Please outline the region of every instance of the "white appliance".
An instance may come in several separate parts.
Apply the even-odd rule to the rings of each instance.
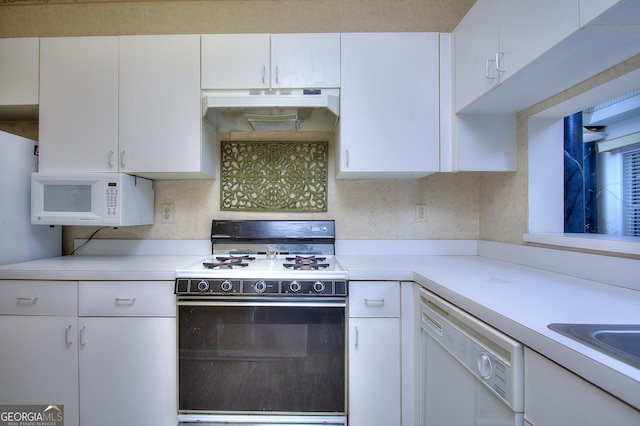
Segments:
[[[276,90],[211,90],[203,91],[203,117],[219,132],[235,131],[334,131],[339,115],[339,89],[278,89]]]
[[[332,220],[213,220],[211,238],[213,255],[176,272],[176,287],[178,326],[178,417],[180,425],[241,426],[343,426],[347,425],[346,408],[347,361],[346,356],[346,321],[348,274],[335,258],[335,226]]]
[[[104,226],[115,227],[145,225],[153,224],[154,202],[154,189],[152,180],[120,173],[33,173],[31,179],[31,223],[47,225]]]
[[[421,340],[420,373],[421,425],[465,425],[524,426],[524,350],[521,344],[451,304],[429,292],[419,289]]]
[[[33,226],[30,221],[30,179],[31,173],[37,170],[37,157],[35,153],[37,142],[21,137],[0,131],[0,191],[1,206],[0,211],[0,265],[58,256],[62,253],[61,227],[54,228]]]

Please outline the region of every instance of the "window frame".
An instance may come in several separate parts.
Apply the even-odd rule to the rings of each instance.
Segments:
[[[640,256],[640,237],[606,235],[602,234],[564,234],[564,194],[562,142],[564,135],[563,117],[639,88],[640,68],[608,82],[602,84],[528,117],[528,230],[523,236],[523,242],[528,243],[626,255]]]

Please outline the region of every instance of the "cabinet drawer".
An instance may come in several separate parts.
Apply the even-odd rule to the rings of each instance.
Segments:
[[[19,280],[0,280],[0,314],[11,315],[38,315],[71,316],[77,315],[77,283],[73,281],[41,281]]]
[[[79,316],[142,316],[175,317],[176,311],[176,305],[173,285],[173,281],[84,281],[79,283]]]
[[[399,283],[394,281],[356,282],[351,281],[349,284],[349,317],[400,317],[400,288]]]

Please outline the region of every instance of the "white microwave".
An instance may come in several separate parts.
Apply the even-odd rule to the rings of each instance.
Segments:
[[[154,208],[154,189],[152,180],[119,173],[33,173],[31,177],[31,223],[46,225],[100,226],[117,227],[153,224]]]

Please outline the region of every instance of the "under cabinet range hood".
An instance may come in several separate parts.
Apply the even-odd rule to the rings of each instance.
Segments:
[[[236,131],[334,131],[339,115],[339,89],[289,89],[259,90],[211,90],[203,91],[203,116],[219,132]]]

